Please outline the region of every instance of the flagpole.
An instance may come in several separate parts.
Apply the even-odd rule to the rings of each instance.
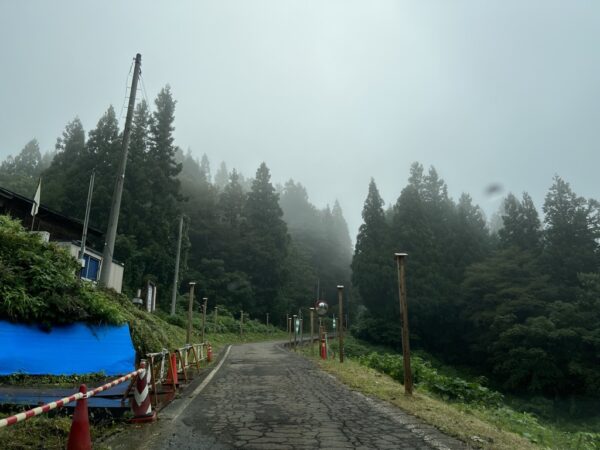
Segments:
[[[34,229],[34,225],[35,217],[37,214],[39,208],[41,193],[41,177],[40,177],[38,182],[38,186],[35,193],[31,212],[32,217],[31,230],[32,232]]]

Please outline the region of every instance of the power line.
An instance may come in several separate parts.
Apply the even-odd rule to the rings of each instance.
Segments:
[[[142,89],[142,92],[147,105],[150,107],[150,103],[149,103],[147,95],[145,86],[144,79],[140,70],[140,77]]]
[[[128,96],[127,93],[129,89],[129,78],[132,72],[134,65],[135,57],[132,61],[128,74],[126,78],[125,87],[125,94],[124,99],[121,110],[118,117],[120,121],[121,118],[122,120],[122,115],[128,100]]]

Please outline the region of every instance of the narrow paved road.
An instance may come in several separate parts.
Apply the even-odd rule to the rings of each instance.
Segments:
[[[215,376],[193,400],[185,395],[178,406],[176,402],[161,414],[164,418],[146,430],[147,435],[140,444],[142,448],[159,449],[226,449],[235,448],[258,449],[310,449],[365,448],[398,449],[465,448],[460,442],[445,436],[435,429],[396,409],[352,391],[321,371],[311,362],[272,343],[240,345],[232,347],[222,366]]]

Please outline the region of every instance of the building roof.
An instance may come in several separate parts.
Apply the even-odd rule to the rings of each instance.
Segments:
[[[57,222],[62,222],[72,226],[74,225],[83,229],[83,221],[63,214],[44,205],[45,204],[40,204],[38,210],[37,216],[42,216],[46,218],[52,219]],[[19,209],[22,210],[31,211],[34,202],[34,200],[4,188],[0,187],[0,199],[4,198],[15,203],[19,204]],[[96,228],[88,225],[88,234],[98,237],[103,237],[103,232]],[[0,201],[0,208],[2,205]]]

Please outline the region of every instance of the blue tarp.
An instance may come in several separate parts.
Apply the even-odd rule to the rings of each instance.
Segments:
[[[109,376],[129,373],[134,370],[135,352],[131,339],[128,325],[117,326],[107,325],[96,326],[79,323],[63,326],[55,326],[48,332],[34,325],[15,324],[0,320],[0,375],[8,375],[16,373],[23,373],[33,375],[60,375],[85,374],[103,372]]]

